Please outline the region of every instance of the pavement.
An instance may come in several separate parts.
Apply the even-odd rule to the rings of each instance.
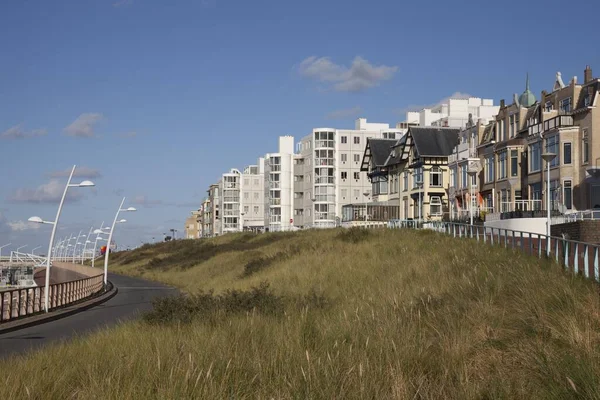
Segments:
[[[73,337],[88,334],[94,331],[139,317],[141,313],[151,310],[153,299],[160,297],[177,294],[177,289],[155,282],[109,273],[108,278],[118,290],[117,295],[105,302],[94,307],[60,319],[0,335],[0,358],[18,354],[23,354],[29,351],[38,349],[50,343],[67,340]]]

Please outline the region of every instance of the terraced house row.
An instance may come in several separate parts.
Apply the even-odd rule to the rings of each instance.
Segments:
[[[387,208],[397,207],[399,219],[443,220],[467,220],[473,212],[476,219],[491,221],[517,216],[535,217],[545,212],[548,199],[554,215],[566,215],[579,211],[600,209],[600,115],[597,109],[600,80],[593,78],[590,66],[584,69],[584,80],[580,84],[575,76],[565,85],[559,72],[550,91],[542,91],[538,101],[530,89],[528,78],[521,96],[515,94],[511,104],[501,100],[497,115],[489,121],[471,118],[463,128],[411,127],[403,138],[394,142],[371,139],[367,145],[363,159],[362,167],[376,188],[384,181],[389,188],[380,197]],[[547,179],[548,165],[544,159],[548,159],[551,179]]]
[[[593,78],[591,67],[585,67],[583,83],[574,77],[566,85],[558,72],[550,90],[542,91],[538,99],[530,89],[528,77],[521,95],[515,94],[510,104],[502,100],[496,106],[491,99],[471,98],[453,98],[432,108],[407,113],[406,120],[393,127],[387,124],[367,122],[364,118],[356,119],[354,129],[316,128],[295,144],[293,136],[280,136],[277,151],[260,156],[256,164],[226,172],[207,191],[207,196],[186,221],[186,237],[212,236],[243,230],[270,231],[369,224],[384,224],[391,220],[470,220],[488,223],[512,218],[539,217],[545,214],[548,198],[553,215],[557,217],[600,207],[600,138],[600,117],[596,110],[600,80]],[[550,180],[547,179],[547,165],[543,158],[549,159]]]

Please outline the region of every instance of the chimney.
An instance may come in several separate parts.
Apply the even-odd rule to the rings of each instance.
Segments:
[[[500,108],[504,108],[505,106],[505,101],[506,100],[502,99],[500,101]]]
[[[588,82],[592,81],[593,77],[592,74],[592,70],[590,66],[588,65],[587,65],[584,71],[584,83],[588,83]]]

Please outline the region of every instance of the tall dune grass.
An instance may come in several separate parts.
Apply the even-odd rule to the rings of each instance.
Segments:
[[[206,307],[186,319],[168,318],[129,323],[34,353],[0,362],[0,398],[149,399],[354,399],[492,399],[543,399],[600,398],[600,307],[596,283],[565,273],[549,260],[542,260],[507,250],[425,231],[358,231],[324,230],[282,234],[232,235],[209,240],[164,243],[114,255],[111,270],[170,283],[202,299],[188,307]],[[266,313],[262,307],[230,307],[231,293],[246,297],[261,286],[280,311]],[[155,317],[177,314],[178,302],[159,308]]]

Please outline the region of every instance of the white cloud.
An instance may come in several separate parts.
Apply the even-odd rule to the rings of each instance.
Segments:
[[[330,112],[325,116],[326,119],[335,120],[341,119],[345,119],[358,116],[362,111],[362,109],[360,106],[356,106],[348,109],[341,109]]]
[[[88,138],[95,137],[94,127],[97,123],[103,119],[103,115],[99,113],[83,113],[68,126],[64,130],[65,134],[69,136],[76,137]]]
[[[37,189],[21,188],[17,189],[9,198],[9,201],[19,203],[58,203],[62,196],[66,184],[57,180],[51,180],[51,181],[36,188]],[[84,195],[78,190],[70,190],[67,195],[67,200],[72,201],[79,201]]]
[[[434,103],[421,105],[411,105],[407,107],[398,110],[398,113],[403,114],[407,112],[414,111],[419,111],[425,108],[433,108],[438,106],[442,104],[447,104],[450,99],[466,99],[475,97],[467,93],[459,92],[454,92],[454,93]]]
[[[355,57],[350,67],[336,64],[327,57],[322,57],[312,56],[307,58],[300,63],[299,70],[300,75],[314,80],[333,84],[333,89],[342,92],[360,92],[379,85],[383,81],[391,79],[398,69],[396,66],[387,66],[383,65],[377,66],[371,64],[366,60],[359,56]]]
[[[0,138],[5,139],[21,139],[42,136],[46,135],[47,133],[46,129],[36,129],[28,131],[22,128],[21,123],[8,129],[0,134]]]
[[[102,177],[102,176],[99,170],[87,167],[76,167],[73,177],[85,178],[90,179],[97,179]],[[68,177],[71,172],[71,168],[64,170],[51,172],[47,175],[53,178]]]
[[[38,230],[40,228],[41,224],[26,221],[18,220],[20,221],[8,222],[7,224],[13,232],[14,231]]]

